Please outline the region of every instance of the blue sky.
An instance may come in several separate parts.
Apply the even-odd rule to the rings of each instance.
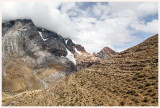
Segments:
[[[158,33],[158,2],[128,2],[130,3],[122,2],[13,2],[9,3],[3,3],[2,12],[2,20],[10,20],[20,18],[25,18],[32,19],[36,26],[48,29],[56,32],[64,37],[73,39],[72,40],[76,43],[83,45],[87,51],[91,53],[100,51],[103,47],[108,46],[117,51],[123,51],[123,50],[136,45],[153,35]]]
[[[98,21],[102,21],[112,20],[116,23],[119,19],[123,21],[124,19],[125,26],[123,26],[123,31],[126,32],[125,36],[117,36],[117,38],[123,38],[125,39],[120,42],[115,42],[117,43],[111,42],[116,38],[116,33],[119,35],[121,32],[119,28],[121,28],[121,24],[116,25],[120,27],[115,27],[116,30],[115,33],[112,33],[114,38],[113,39],[109,39],[105,38],[105,34],[107,35],[107,32],[102,31],[104,37],[102,35],[102,40],[98,39],[98,35],[99,34],[94,31],[97,36],[93,36],[97,38],[94,39],[99,40],[100,47],[106,46],[110,46],[112,48],[117,51],[121,51],[132,46],[134,46],[138,44],[154,34],[158,33],[158,28],[154,26],[156,22],[158,27],[158,8],[154,8],[157,7],[157,3],[120,3],[96,2],[87,2],[83,3],[77,3],[71,8],[66,9],[64,5],[60,5],[59,7],[60,12],[63,13],[67,14],[72,21],[77,20],[75,19],[80,19],[79,24],[80,22],[82,23],[83,22],[83,18],[85,19],[90,18],[91,20],[87,22],[88,25],[88,23],[94,27]],[[110,31],[109,26],[106,26],[106,30]],[[127,24],[125,20],[130,20]],[[134,22],[137,23],[137,28],[134,23]],[[152,21],[156,21],[153,24],[152,23]],[[148,6],[150,6],[150,7],[148,11]],[[134,18],[132,20],[132,14]],[[152,31],[151,28],[155,28]],[[92,38],[92,35],[88,36]],[[106,37],[110,38],[110,36],[106,36]],[[107,39],[104,42],[103,39]],[[119,41],[119,39],[115,39],[115,40]],[[85,25],[85,20],[83,25]],[[151,23],[150,25],[146,25],[150,23]],[[115,28],[113,26],[113,28],[111,31]],[[80,30],[78,31],[82,31],[84,30]],[[129,7],[126,6],[129,5]],[[104,16],[104,18],[101,17]],[[92,29],[91,32],[93,32]],[[85,34],[86,35],[90,33]],[[103,46],[100,45],[104,44],[103,45]],[[142,6],[143,8],[140,7]],[[104,26],[105,28],[105,23]]]
[[[148,15],[145,17],[140,19],[143,20],[146,22],[144,23],[150,22],[154,19],[157,19],[158,21],[158,13],[153,14],[155,15]]]

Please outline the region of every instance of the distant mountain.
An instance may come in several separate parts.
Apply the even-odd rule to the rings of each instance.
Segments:
[[[34,91],[29,93],[25,93],[14,99],[5,105],[22,106],[46,106],[44,105],[52,106],[50,105],[57,106],[114,106],[158,106],[158,35],[155,35],[146,40],[138,45],[123,51],[116,55],[103,61],[97,63],[86,69],[73,74],[69,76],[63,81],[54,87],[51,87],[47,90],[38,91]]]
[[[102,59],[106,59],[111,57],[116,54],[118,53],[108,47],[104,47],[101,51],[96,54],[97,53],[92,54]]]

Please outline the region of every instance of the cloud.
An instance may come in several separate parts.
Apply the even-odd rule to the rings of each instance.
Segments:
[[[74,25],[71,21],[67,15],[60,13],[59,9],[58,11],[58,6],[61,4],[58,2],[52,2],[54,3],[46,2],[41,2],[43,3],[37,2],[5,2],[4,4],[3,2],[2,15],[2,19],[3,21],[7,20],[24,19],[32,19],[32,20],[36,26],[48,29],[49,30],[54,31],[63,36],[63,37],[67,37],[71,38],[71,36],[75,35],[75,31],[72,28]],[[73,39],[75,38],[74,36]]]
[[[2,9],[2,17],[3,21],[7,20],[22,19],[26,18],[28,19],[32,19],[35,25],[39,27],[45,28],[49,30],[54,31],[66,38],[71,38],[75,42],[84,46],[88,52],[92,53],[100,51],[103,47],[108,46],[112,48],[117,51],[121,51],[137,43],[136,41],[143,37],[137,37],[130,34],[137,33],[137,30],[144,32],[153,34],[158,33],[158,22],[157,18],[152,18],[150,22],[149,21],[145,22],[145,17],[149,16],[153,16],[158,13],[158,3],[154,2],[143,3],[139,2],[138,3],[112,2],[107,3],[105,2],[96,2],[92,3],[84,2],[85,3],[79,2],[4,2]]]
[[[110,2],[109,5],[111,8],[111,10],[112,12],[117,14],[118,13],[126,10],[130,10],[130,11],[134,12],[137,17],[143,17],[148,15],[152,15],[158,12],[158,3],[156,2],[131,2],[133,3],[129,2],[116,2],[118,3],[114,2]]]
[[[150,22],[147,22],[146,25],[144,21],[136,21],[130,26],[133,28],[137,30],[138,30],[151,33],[154,34],[156,34],[158,30],[158,20],[155,19]]]

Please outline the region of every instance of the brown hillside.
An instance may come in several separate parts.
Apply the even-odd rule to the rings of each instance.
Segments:
[[[43,91],[37,92],[25,93],[19,97],[12,100],[7,105],[33,106],[38,105],[36,106],[45,105],[62,105],[77,106],[81,105],[90,106],[118,106],[157,106],[158,104],[158,35],[155,35],[146,40],[142,43],[136,46],[126,50],[115,56],[100,63],[95,64],[88,68],[82,71],[76,73],[67,77],[63,82],[61,82],[56,86]]]

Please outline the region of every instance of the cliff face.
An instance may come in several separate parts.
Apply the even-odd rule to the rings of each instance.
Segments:
[[[53,80],[57,79],[63,76],[69,75],[77,70],[76,66],[76,62],[74,56],[75,48],[76,44],[73,43],[71,39],[66,39],[54,32],[49,31],[45,29],[36,27],[31,20],[14,20],[16,21],[11,21],[3,23],[2,26],[2,65],[3,89],[4,91],[8,91],[14,93],[14,92],[18,92],[30,89],[36,89],[47,88],[50,84],[56,82],[51,80]]]
[[[158,104],[158,35],[156,35],[151,37],[143,42],[116,55],[111,58],[105,60],[95,64],[90,67],[86,69],[71,75],[61,82],[55,87],[50,87],[47,91],[33,92],[26,94],[21,95],[21,97],[14,99],[6,105],[24,105],[35,106],[33,105],[41,106],[50,105],[57,106],[61,105],[72,106],[157,106]]]

